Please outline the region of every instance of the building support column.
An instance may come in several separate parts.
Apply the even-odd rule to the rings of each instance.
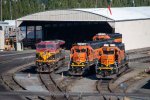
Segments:
[[[45,25],[42,25],[42,41],[45,40]]]
[[[27,25],[25,26],[26,28],[26,38],[25,36],[27,42]]]
[[[34,42],[36,43],[37,38],[36,40],[36,33],[37,35],[36,30],[36,26],[34,26]]]

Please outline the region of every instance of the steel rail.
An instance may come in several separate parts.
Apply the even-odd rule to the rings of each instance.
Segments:
[[[52,77],[51,74],[56,71],[55,66],[56,66],[58,65],[54,64],[50,66],[49,69],[49,73],[46,74],[40,73],[39,74],[40,79],[49,92],[57,91],[62,92],[64,92],[62,90],[57,84]],[[62,99],[68,100],[68,96],[66,95],[65,95],[62,97],[56,97],[52,95],[51,98],[51,99],[56,100],[61,100],[59,99],[64,100]],[[46,80],[44,80],[44,76],[45,78],[47,76]],[[50,82],[51,82],[51,84],[47,84]]]

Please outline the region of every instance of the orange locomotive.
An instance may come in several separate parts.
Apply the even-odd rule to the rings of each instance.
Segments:
[[[104,40],[112,39],[114,43],[115,42],[122,42],[122,34],[118,33],[108,33],[110,34],[103,33],[99,33],[97,34],[93,37],[93,41]]]
[[[126,70],[127,67],[128,69],[128,60],[126,55],[125,52],[124,44],[122,43],[113,43],[115,44],[110,43],[108,44],[104,44],[104,45],[101,49],[100,59],[99,60],[96,66],[96,76],[99,78],[103,77],[104,79],[104,77],[107,78],[105,77],[110,78],[114,78],[121,73]]]
[[[51,40],[49,41],[43,41],[37,44],[36,47],[36,61],[37,71],[40,72],[48,72],[59,67],[60,65],[64,63],[65,56],[64,54],[64,50],[62,50],[61,45],[63,45],[65,42],[61,40]],[[55,64],[55,66],[51,66],[53,65]],[[55,68],[52,68],[53,67]]]
[[[99,57],[100,47],[104,44],[108,42],[106,41],[92,41],[90,42],[82,43],[78,43],[71,48],[70,59],[69,74],[72,75],[85,75],[91,70],[95,69],[95,66],[94,66],[99,58],[97,57]]]

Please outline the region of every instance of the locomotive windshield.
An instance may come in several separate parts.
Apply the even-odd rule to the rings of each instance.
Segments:
[[[38,47],[37,48],[41,49],[45,49],[45,48],[49,49],[54,48],[54,46],[49,44],[48,45],[40,44],[36,46]]]
[[[103,53],[109,55],[110,54],[114,54],[114,51],[108,51],[104,50]]]
[[[50,48],[54,48],[54,46],[49,44],[48,43],[47,48],[52,49]]]
[[[39,44],[38,46],[37,44],[37,48],[42,49],[42,48],[46,48],[46,45]]]
[[[77,49],[75,50],[77,53],[81,53],[86,52],[86,49]]]

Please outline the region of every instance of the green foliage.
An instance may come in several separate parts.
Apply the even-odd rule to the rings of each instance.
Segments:
[[[3,20],[7,19],[11,19],[11,13],[12,15],[12,19],[20,18],[21,17],[30,14],[36,13],[42,11],[48,10],[61,9],[81,8],[93,8],[97,7],[99,8],[103,7],[107,7],[107,0],[3,0]],[[116,0],[112,0],[112,7],[123,7],[140,6],[149,6],[150,4],[150,0]],[[132,2],[134,1],[134,3]],[[11,7],[11,11],[10,9]]]

